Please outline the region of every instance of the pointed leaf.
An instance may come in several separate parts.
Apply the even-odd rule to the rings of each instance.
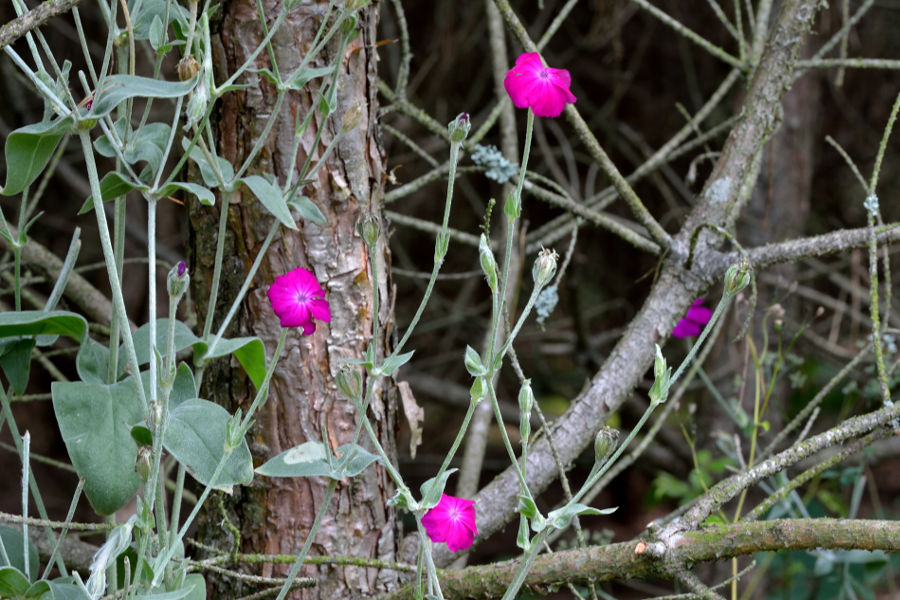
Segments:
[[[219,186],[219,182],[211,165],[200,148],[195,145],[190,150],[189,155],[190,159],[195,162],[200,170],[202,179],[208,188],[215,188]],[[234,177],[234,170],[232,165],[228,161],[221,157],[213,155],[220,173],[225,183],[230,183]],[[186,151],[191,142],[186,138],[182,138],[182,148]]]
[[[357,444],[348,444],[338,448],[335,454],[340,456],[338,463],[338,469],[340,477],[333,477],[336,479],[341,479],[345,477],[354,477],[360,474],[370,465],[375,462],[380,461],[380,457],[369,452]]]
[[[158,193],[158,197],[166,197],[171,195],[177,190],[185,191],[197,197],[200,202],[207,206],[211,206],[215,204],[215,196],[211,190],[206,187],[195,183],[181,182],[172,182],[160,189]]]
[[[10,311],[0,313],[0,338],[8,337],[50,335],[64,335],[80,342],[83,338],[87,329],[87,322],[81,315],[65,311]]]
[[[194,398],[181,403],[170,412],[170,418],[165,432],[164,447],[203,485],[209,484],[220,460],[224,457],[227,438],[226,427],[231,415],[221,406],[205,400]],[[253,478],[252,461],[248,445],[244,440],[233,451],[211,487],[229,492],[234,484],[248,484]]]
[[[35,345],[35,341],[32,337],[23,339],[0,341],[0,367],[8,379],[13,392],[20,395],[24,393],[27,387],[30,369],[31,352]]]
[[[572,519],[576,515],[607,515],[616,511],[617,507],[602,509],[598,509],[577,503],[574,503],[550,512],[547,517],[548,522],[556,529],[564,529],[568,527]]]
[[[387,358],[378,369],[376,369],[375,375],[382,374],[386,376],[390,376],[400,367],[407,363],[412,357],[415,351],[411,351],[398,355],[392,355]]]
[[[266,359],[265,348],[261,340],[256,337],[242,337],[231,339],[220,339],[213,350],[212,354],[206,355],[207,345],[201,341],[195,345],[195,360],[201,357],[210,359],[228,355],[233,353],[255,386],[259,389],[265,377],[267,364]]]
[[[294,72],[290,74],[284,85],[285,88],[297,90],[302,90],[307,83],[313,79],[326,76],[332,74],[334,70],[334,65],[318,68],[308,68],[298,69]]]
[[[327,460],[326,452],[322,442],[310,441],[294,447],[279,454],[256,469],[258,473],[271,477],[300,477],[331,476],[332,470]]]
[[[7,181],[0,193],[7,196],[19,193],[31,184],[45,168],[61,139],[71,128],[73,120],[70,116],[53,121],[37,123],[17,129],[8,135],[5,148]]]
[[[423,499],[420,507],[430,509],[438,504],[445,488],[447,480],[451,474],[459,469],[454,468],[446,470],[439,479],[433,478],[426,480],[420,487],[420,491]]]
[[[301,218],[311,221],[320,225],[324,225],[328,222],[320,209],[313,203],[311,199],[303,195],[299,196],[295,195],[287,201],[288,207],[298,213]]]
[[[107,115],[120,104],[130,98],[140,97],[145,98],[175,98],[183,96],[190,92],[198,81],[197,76],[187,81],[168,81],[146,77],[130,75],[113,75],[103,80],[102,88],[96,95],[88,115],[91,119]]]
[[[19,598],[24,597],[30,586],[30,582],[20,570],[10,566],[0,567],[0,598]]]
[[[100,191],[102,199],[104,203],[125,195],[135,189],[139,189],[143,191],[149,190],[148,186],[133,182],[130,178],[114,171],[105,174],[100,183]],[[93,210],[94,204],[94,200],[93,195],[87,198],[79,210],[78,215],[85,214]]]
[[[0,525],[0,536],[8,558],[8,562],[4,560],[2,554],[0,554],[0,566],[12,566],[24,574],[25,568],[23,550],[23,545],[24,537],[21,531],[4,525]],[[37,549],[29,539],[28,544],[29,566],[29,577],[33,579],[37,578],[39,567],[39,559]]]
[[[288,207],[281,189],[261,176],[257,175],[252,175],[241,178],[241,181],[247,185],[269,212],[279,220],[282,224],[291,229],[298,229]]]
[[[103,384],[107,383],[107,379],[109,366],[109,349],[103,345],[86,336],[79,349],[76,359],[76,369],[81,380],[88,383],[94,383]]]
[[[195,381],[193,373],[188,365],[182,362],[177,369],[174,383],[169,398],[169,409],[170,411],[188,399],[195,398],[197,394]]]
[[[124,381],[110,385],[75,382],[54,382],[51,386],[54,410],[62,437],[73,465],[80,476],[85,478],[85,492],[91,504],[99,514],[108,515],[125,505],[135,493],[140,483],[134,469],[137,455],[137,445],[131,435],[131,428],[144,419],[135,379],[130,377]]]

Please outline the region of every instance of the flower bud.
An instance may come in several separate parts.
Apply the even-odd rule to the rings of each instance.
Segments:
[[[542,287],[549,283],[556,271],[558,258],[558,254],[553,249],[542,249],[539,253],[532,270],[533,279],[538,287]]]
[[[605,425],[596,435],[594,443],[595,460],[597,464],[602,464],[615,451],[618,441],[619,435],[619,431]]]
[[[204,79],[195,89],[189,100],[186,111],[188,123],[186,124],[189,126],[199,122],[203,117],[209,104],[210,96],[208,84]]]
[[[175,302],[179,300],[186,290],[190,279],[185,261],[182,260],[168,272],[167,279],[167,289],[170,299]]]
[[[527,443],[531,430],[530,416],[534,405],[534,395],[530,384],[530,380],[526,379],[520,389],[518,396],[518,401],[520,412],[519,418],[520,420],[520,433],[523,444]]]
[[[728,268],[725,277],[724,291],[728,295],[732,296],[736,294],[746,287],[750,282],[752,274],[752,267],[748,261],[742,260],[741,262]]]
[[[492,292],[496,292],[498,287],[497,265],[492,251],[486,236],[482,232],[479,242],[479,257],[482,269],[486,276],[489,287]]]
[[[648,394],[652,403],[657,404],[665,402],[668,396],[671,376],[671,367],[667,367],[666,359],[662,355],[659,345],[657,343],[656,348],[656,356],[654,364],[654,381]]]
[[[137,456],[135,467],[135,471],[142,482],[146,483],[150,478],[152,467],[152,446],[139,446]]]
[[[520,388],[518,396],[518,401],[520,412],[524,415],[529,415],[532,411],[534,403],[534,395],[530,383],[530,379],[526,379]]]
[[[455,119],[448,124],[448,129],[450,141],[454,143],[459,143],[465,140],[470,130],[471,124],[468,113],[460,113]]]
[[[188,81],[198,73],[201,67],[199,63],[192,54],[187,54],[181,59],[179,61],[177,65],[177,72],[180,81]]]
[[[358,229],[359,233],[366,244],[371,247],[378,243],[377,242],[380,234],[380,229],[376,219],[372,215],[367,215],[359,222]]]
[[[341,392],[350,399],[357,399],[361,398],[362,392],[362,377],[358,371],[346,366],[341,368],[336,377],[336,383]]]

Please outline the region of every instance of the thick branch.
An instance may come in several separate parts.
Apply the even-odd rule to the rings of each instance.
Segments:
[[[767,551],[812,549],[816,548],[900,551],[900,521],[824,519],[782,519],[715,526],[683,534],[661,557],[653,554],[654,542],[646,543],[627,542],[558,552],[540,556],[527,576],[525,587],[538,593],[547,593],[552,586],[565,582],[584,584],[590,581],[604,581],[667,576],[667,564],[684,564],[725,559]],[[451,572],[442,572],[441,589],[446,599],[478,597],[500,597],[516,571],[517,561],[508,561]],[[382,599],[389,600],[413,597],[411,588],[407,587]],[[646,549],[640,554],[635,554],[639,544]]]
[[[53,17],[68,12],[82,0],[48,0],[19,17],[3,25],[0,29],[0,48],[6,47],[30,31],[38,27]]]
[[[837,445],[891,422],[900,417],[900,404],[893,404],[877,411],[849,419],[832,428],[790,448],[746,471],[737,473],[713,486],[707,493],[703,495],[681,520],[671,525],[671,531],[689,530],[697,526],[718,509],[745,489],[761,480],[805,459],[826,448]]]

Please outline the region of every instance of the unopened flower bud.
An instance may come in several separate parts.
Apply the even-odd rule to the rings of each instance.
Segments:
[[[177,265],[170,269],[167,276],[167,289],[170,299],[177,302],[185,292],[190,279],[185,261],[179,261]]]
[[[336,377],[336,383],[341,392],[350,399],[359,399],[362,394],[362,378],[359,372],[352,368],[346,366],[341,368]]]
[[[152,432],[158,432],[162,423],[163,413],[163,408],[161,402],[158,401],[151,405],[148,421]]]
[[[470,130],[471,124],[468,113],[460,113],[455,119],[448,124],[449,137],[451,142],[458,143],[465,140]]]
[[[654,364],[654,381],[648,394],[651,400],[655,404],[659,404],[665,402],[668,396],[671,376],[671,367],[668,367],[664,357],[663,357],[659,346],[657,343],[656,348],[656,356]]]
[[[192,54],[188,54],[178,61],[177,70],[179,80],[184,81],[188,81],[198,73],[201,67],[199,63]]]
[[[492,292],[496,292],[498,287],[497,265],[492,251],[486,236],[482,232],[479,242],[479,257],[482,269],[486,276],[489,287]]]
[[[200,121],[206,112],[210,99],[210,95],[208,85],[206,81],[202,81],[195,89],[191,96],[186,110],[188,125],[192,125]]]
[[[597,434],[595,438],[594,444],[595,460],[597,464],[602,464],[615,451],[618,441],[619,431],[605,425]]]
[[[367,215],[359,222],[358,229],[359,233],[366,244],[371,247],[376,245],[380,234],[380,230],[376,219],[372,215]]]
[[[135,471],[142,482],[145,483],[150,479],[152,463],[152,446],[139,446],[137,456],[135,467]]]
[[[728,268],[725,277],[725,281],[724,290],[726,294],[732,296],[736,294],[746,287],[750,282],[751,278],[752,268],[748,261],[742,260],[741,262]]]
[[[534,403],[534,395],[530,384],[530,380],[526,379],[520,389],[518,396],[518,401],[520,412],[519,418],[520,420],[520,434],[524,445],[530,436],[531,428],[530,418]]]
[[[549,283],[556,271],[558,258],[558,254],[553,249],[542,249],[539,253],[535,261],[532,272],[533,278],[537,286],[542,287]]]

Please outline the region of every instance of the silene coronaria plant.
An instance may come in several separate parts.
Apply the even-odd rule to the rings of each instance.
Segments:
[[[580,519],[614,512],[589,505],[614,466],[668,394],[738,289],[751,281],[750,262],[732,274],[715,312],[697,298],[671,332],[673,338],[699,338],[675,373],[656,345],[648,407],[623,441],[608,427],[595,434],[593,464],[581,487],[569,489],[558,506],[542,510],[529,479],[529,452],[553,435],[552,427],[532,434],[532,418],[544,418],[530,381],[512,347],[533,312],[545,319],[556,303],[556,290],[574,250],[574,239],[563,260],[549,247],[536,254],[529,281],[516,266],[526,183],[546,178],[528,168],[535,119],[577,114],[569,70],[551,67],[538,52],[523,52],[502,81],[513,106],[528,112],[518,170],[509,157],[491,156],[511,190],[503,201],[504,239],[451,232],[449,225],[456,172],[478,109],[460,113],[448,126],[449,160],[438,168],[447,181],[442,222],[436,229],[433,266],[418,307],[402,331],[385,330],[381,291],[392,287],[384,255],[381,197],[353,197],[367,177],[323,177],[336,149],[360,143],[360,129],[374,130],[378,110],[344,106],[348,60],[366,59],[359,25],[367,0],[322,3],[313,42],[281,66],[275,46],[299,1],[275,3],[275,14],[255,14],[264,25],[261,43],[229,74],[214,73],[210,3],[130,2],[132,13],[106,13],[111,28],[103,61],[69,80],[70,65],[37,50],[47,44],[37,28],[20,47],[7,44],[3,50],[43,99],[44,119],[9,133],[4,196],[21,195],[17,229],[0,211],[0,234],[12,250],[13,309],[0,314],[0,364],[9,386],[0,388],[1,425],[10,429],[22,467],[22,512],[19,530],[0,526],[0,595],[22,598],[199,600],[208,596],[201,568],[242,576],[220,566],[242,552],[237,528],[229,529],[235,545],[209,560],[193,558],[186,537],[213,492],[225,497],[258,477],[315,479],[317,511],[300,548],[282,563],[294,561],[278,589],[264,592],[280,600],[315,579],[297,579],[337,489],[370,468],[380,468],[379,481],[396,492],[388,504],[408,514],[418,565],[387,565],[410,573],[411,597],[443,599],[439,554],[469,551],[488,527],[480,501],[446,494],[454,462],[479,406],[490,408],[509,461],[518,518],[516,545],[522,551],[502,598],[515,599],[537,557],[561,533],[574,525],[581,546]],[[471,382],[464,419],[434,476],[413,491],[371,422],[395,387],[391,381],[415,354],[406,348],[430,300],[452,240],[471,241],[469,258],[479,264],[491,305],[487,329],[459,354],[455,368]],[[46,300],[23,293],[23,253],[43,184],[33,185],[64,153],[63,139],[80,145],[89,190],[84,207],[93,214],[112,302],[100,328],[80,314],[56,308],[78,262],[78,232]],[[318,437],[255,461],[247,437],[266,402],[287,338],[299,345],[332,344],[321,378],[330,393],[347,395],[350,404],[339,407],[350,426],[334,433],[330,427],[304,423]],[[48,517],[30,470],[30,435],[19,431],[9,399],[25,396],[31,358],[61,335],[72,339],[78,380],[53,382],[51,392],[54,414],[79,482],[68,520],[60,527]],[[309,235],[305,228],[333,235],[324,200],[301,193],[323,180],[341,189],[341,207],[359,218],[360,269],[368,304],[344,311],[335,267],[309,252],[301,266],[268,280],[260,266],[277,235]],[[198,210],[218,218],[205,307],[192,308],[188,263],[167,264],[166,293],[158,293],[157,207],[180,193]],[[227,96],[259,85],[275,98],[276,111],[258,111],[255,136],[238,165],[219,155],[215,113]],[[146,220],[146,324],[125,304],[126,195],[141,199]],[[226,234],[232,206],[255,202],[264,219],[253,227],[265,231],[241,285],[224,286]],[[58,552],[81,494],[108,523],[86,527],[105,536],[83,576],[67,567]],[[281,329],[274,351],[260,336],[227,337],[249,296],[264,289]],[[252,385],[252,400],[204,399],[213,360],[231,360]],[[289,138],[285,174],[257,173],[269,137]],[[53,551],[41,574],[29,533],[32,505],[37,505]],[[177,82],[137,74],[135,42],[146,43],[156,76],[173,57],[181,66]],[[366,313],[361,345],[344,353],[344,313]],[[663,252],[668,235],[649,215],[636,211],[649,236],[639,239]],[[503,366],[519,385],[515,403],[498,383]],[[92,57],[77,10],[73,12],[85,58]],[[868,197],[872,232],[879,217],[873,189]],[[365,570],[377,568],[359,557],[337,557]],[[518,406],[518,423],[504,422],[510,406]],[[294,127],[273,133],[289,112]],[[306,94],[313,100],[291,104],[291,98]],[[198,313],[178,320],[185,307]],[[620,194],[629,183],[617,176]],[[305,402],[299,392],[286,401]],[[215,509],[228,513],[225,499]]]

